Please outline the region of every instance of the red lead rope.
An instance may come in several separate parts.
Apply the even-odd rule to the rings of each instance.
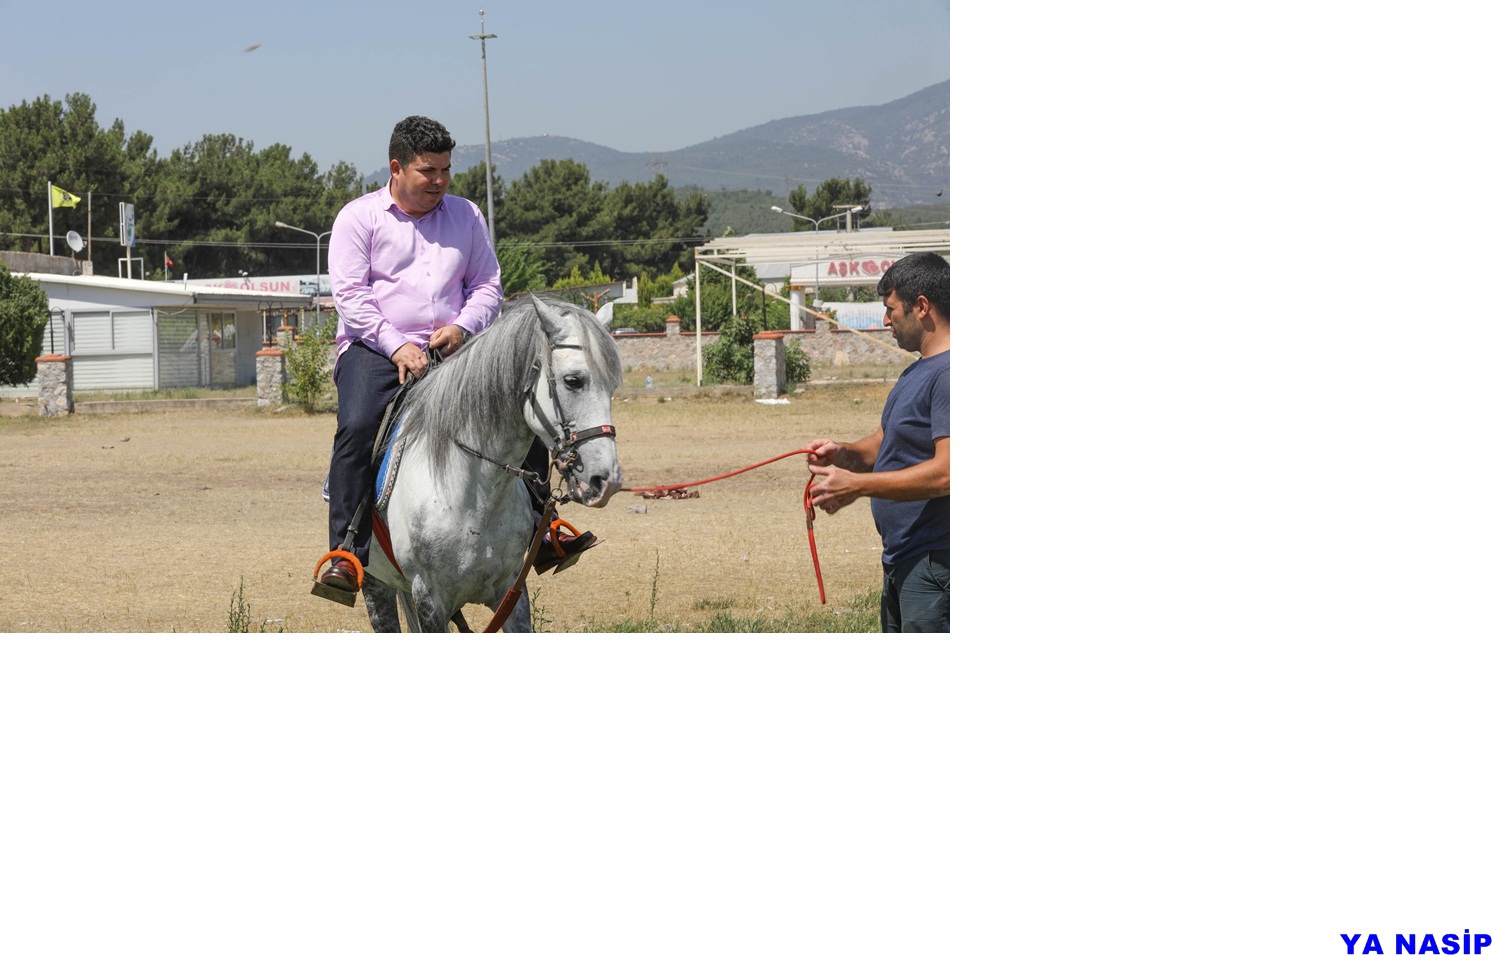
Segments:
[[[749,466],[717,476],[696,481],[664,486],[641,488],[622,488],[625,492],[638,493],[668,491],[686,488],[725,479],[794,455],[812,453],[806,448],[787,452]],[[827,604],[814,534],[814,523],[815,511],[811,503],[811,489],[815,478],[811,474],[803,493],[803,502],[806,518],[808,540],[820,594],[821,604]]]

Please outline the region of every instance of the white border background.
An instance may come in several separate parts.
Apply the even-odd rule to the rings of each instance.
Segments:
[[[0,644],[1,939],[26,952],[987,952],[1010,951],[1345,952],[1337,933],[1488,932],[1484,777],[1489,506],[1489,90],[1486,14],[1472,3],[1144,4],[1028,4],[956,11],[954,108],[960,217],[966,260],[994,262],[990,275],[960,284],[959,545],[963,593],[951,638],[549,636],[536,638],[10,636]],[[874,48],[894,68],[894,33]]]
[[[984,312],[996,399],[982,420],[993,461],[982,484],[997,517],[990,528],[996,800],[996,950],[1345,953],[1339,933],[1409,934],[1489,933],[1485,775],[1489,552],[1489,418],[1492,414],[1492,151],[1487,8],[1474,3],[1059,4],[1004,6],[987,59],[995,70],[978,181],[959,184],[989,198],[983,222],[995,237],[1000,291]],[[954,132],[963,171],[977,153],[972,110],[960,110]],[[960,400],[961,435],[976,426]]]

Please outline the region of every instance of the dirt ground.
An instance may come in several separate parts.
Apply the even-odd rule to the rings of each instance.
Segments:
[[[0,592],[0,632],[223,632],[241,586],[251,628],[303,632],[368,631],[362,601],[352,610],[310,594],[312,572],[326,548],[326,506],[319,496],[335,424],[334,415],[252,409],[71,415],[63,418],[0,417],[0,507],[9,553]],[[537,629],[558,632],[604,630],[608,621],[653,619],[662,626],[700,626],[721,609],[740,617],[820,606],[801,498],[808,475],[802,454],[700,487],[694,500],[647,500],[621,492],[602,510],[563,505],[559,516],[604,540],[569,571],[529,578]],[[641,488],[713,477],[797,449],[819,435],[851,440],[875,430],[890,382],[810,387],[784,404],[758,404],[746,396],[663,395],[637,390],[617,394],[614,413],[626,488]],[[829,610],[880,586],[879,543],[866,501],[830,517],[818,512],[814,531]],[[464,615],[479,630],[491,613],[474,605]]]

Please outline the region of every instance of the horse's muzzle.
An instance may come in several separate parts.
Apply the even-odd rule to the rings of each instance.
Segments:
[[[576,480],[573,475],[567,476],[566,482],[569,488],[566,499],[590,507],[603,507],[623,485],[619,468],[614,468],[607,474],[593,474],[583,480]]]

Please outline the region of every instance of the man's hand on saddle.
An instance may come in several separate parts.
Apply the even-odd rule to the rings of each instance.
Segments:
[[[397,349],[391,357],[398,370],[400,384],[404,385],[407,375],[413,374],[416,378],[421,377],[428,368],[429,360],[424,350],[415,343],[407,342]]]
[[[442,358],[450,358],[466,340],[466,333],[459,325],[451,324],[434,330],[430,338],[429,347],[433,350],[439,349]]]

